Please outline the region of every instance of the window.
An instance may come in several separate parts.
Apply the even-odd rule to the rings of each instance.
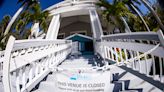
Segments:
[[[65,37],[65,33],[59,33],[57,39],[64,39]]]

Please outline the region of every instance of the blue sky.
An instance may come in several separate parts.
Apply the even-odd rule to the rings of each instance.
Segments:
[[[19,0],[4,0],[4,2],[0,7],[0,21],[2,19],[4,15],[8,14],[12,16],[13,16],[16,11],[17,11],[20,6],[21,5],[17,4],[17,1]],[[42,8],[43,9],[44,9],[58,2],[62,1],[64,0],[39,0],[41,4]],[[141,4],[140,8],[144,14],[147,13],[148,10],[147,10],[143,4]],[[148,0],[152,3],[156,0]]]
[[[12,16],[13,16],[18,9],[19,9],[20,5],[18,4],[17,3],[18,0],[4,0],[3,4],[0,6],[0,21],[2,19],[4,15],[8,14]],[[42,8],[43,9],[44,9],[58,2],[62,1],[64,0],[39,0],[41,4]]]

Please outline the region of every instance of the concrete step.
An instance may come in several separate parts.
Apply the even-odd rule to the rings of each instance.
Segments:
[[[126,71],[128,70],[125,70],[119,67],[115,66],[111,66],[111,67],[110,69],[112,74],[111,75],[115,74],[114,75],[114,76],[117,80],[118,78],[118,82],[121,81],[125,83],[127,91],[126,89],[125,92],[131,92],[131,88],[132,90],[132,92],[134,91],[134,92],[136,91],[135,89],[139,89],[140,91],[140,89],[144,90],[141,92],[162,92],[162,90],[161,90],[150,83],[135,75],[129,72]],[[141,75],[143,75],[142,73]],[[115,76],[116,75],[118,76]],[[153,79],[152,80],[153,82]],[[138,90],[137,91],[138,92]]]
[[[49,92],[47,91],[38,89],[34,91],[30,91],[33,92]]]
[[[125,90],[123,91],[118,91],[121,92],[140,92],[137,90]]]
[[[112,89],[108,92],[113,92],[113,90],[115,86],[112,82],[110,85],[110,89]]]
[[[77,66],[86,65],[90,65],[92,64],[84,63],[79,63],[73,64],[75,63],[72,63],[68,64],[62,64],[59,66],[70,66],[68,65],[73,66]]]
[[[162,92],[164,92],[153,85],[145,81],[146,82],[144,82],[141,84],[137,86],[133,87],[134,88],[142,88],[143,92]],[[153,91],[153,90],[154,90],[155,91]]]
[[[54,89],[56,89],[56,85],[55,81],[45,81],[41,82],[38,89],[40,90],[44,90],[48,92],[58,92],[58,91]]]
[[[88,64],[88,62],[86,61],[77,61],[79,62],[75,61],[71,61],[73,62],[64,62],[61,64]]]
[[[164,91],[163,91],[158,88],[155,87],[153,88],[148,92],[164,92]]]
[[[56,82],[56,78],[55,74],[50,74],[52,75],[48,75],[46,81],[50,82],[49,81],[51,82],[52,81]]]
[[[128,87],[131,88],[136,87],[134,86],[140,85],[143,81],[144,83],[144,80],[128,72],[124,75],[124,76],[119,79],[120,80],[124,80],[129,81],[129,83]]]
[[[59,68],[65,68],[63,69],[67,68],[71,68],[69,69],[76,68],[91,68],[93,66],[89,65],[83,65],[79,66],[73,65],[69,65],[71,66],[59,66]]]
[[[69,63],[65,64],[60,64],[63,65],[90,65],[92,64],[84,63]]]

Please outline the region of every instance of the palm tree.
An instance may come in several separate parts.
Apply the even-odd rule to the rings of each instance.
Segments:
[[[17,20],[17,23],[15,28],[17,32],[21,34],[22,37],[28,37],[26,36],[22,36],[26,34],[24,33],[27,33],[26,31],[30,31],[28,30],[27,29],[27,28],[30,23],[34,24],[37,23],[41,23],[39,24],[41,31],[42,29],[45,33],[46,32],[48,28],[47,21],[47,20],[49,13],[48,11],[42,11],[39,3],[35,3],[30,6],[31,7],[26,8],[26,10],[21,13]],[[28,32],[29,34],[31,32]]]
[[[148,0],[141,0],[146,7],[151,11],[157,22],[159,24],[161,29],[164,30],[164,26],[159,17],[152,7],[151,6],[147,1]]]
[[[128,6],[131,10],[137,14],[144,24],[146,28],[147,31],[150,32],[150,28],[148,26],[146,22],[142,16],[142,14],[140,13],[142,13],[138,7],[133,3],[135,3],[139,5],[142,4],[137,0],[119,0],[121,1],[127,5],[128,5]]]
[[[40,27],[45,33],[48,28],[48,26],[46,22],[47,22],[46,20],[49,14],[48,11],[43,11],[42,13],[40,5],[38,1],[39,0],[18,0],[18,3],[21,3],[21,7],[12,18],[7,27],[4,34],[6,35],[10,30],[13,25],[14,27],[14,28],[16,31],[14,35],[18,38],[16,39],[26,39],[23,37],[28,37],[23,35],[29,35],[30,32],[26,32],[26,31],[30,31],[31,30],[27,28],[27,24],[28,26],[31,22],[32,24],[38,22],[40,23]],[[4,40],[7,38],[2,38],[5,39],[1,41],[4,42]],[[29,34],[24,34],[27,33]]]
[[[4,33],[5,29],[7,26],[11,18],[10,15],[5,15],[0,23],[0,42],[1,40],[0,45],[0,50],[3,50],[5,47],[6,42],[5,44],[6,40],[5,42],[2,42],[2,40],[4,37],[8,38],[9,37],[9,33],[5,35]]]
[[[10,30],[13,24],[19,15],[23,10],[24,8],[28,9],[28,6],[29,8],[32,4],[37,2],[37,0],[18,0],[18,3],[23,2],[21,6],[14,15],[8,24],[5,30],[4,35],[8,34],[8,33]],[[1,41],[2,42],[4,42],[6,38],[5,36]]]
[[[133,32],[137,32],[142,30],[146,30],[146,28],[147,27],[143,26],[143,22],[142,21],[139,17],[138,15],[137,18],[133,19],[132,18],[128,18],[128,20],[127,21],[129,26]],[[148,22],[147,24],[149,24]],[[147,22],[147,21],[146,20],[146,22]]]
[[[113,0],[113,1],[114,2],[110,3],[106,0],[99,0],[99,2],[97,4],[98,6],[106,8],[103,10],[103,14],[109,22],[113,23],[119,28],[123,30],[124,30],[124,25],[128,30],[128,32],[131,32],[129,27],[126,21],[126,18],[131,17],[131,18],[135,18],[135,15],[130,12],[123,2],[118,2],[117,0]],[[124,24],[123,26],[121,25]]]

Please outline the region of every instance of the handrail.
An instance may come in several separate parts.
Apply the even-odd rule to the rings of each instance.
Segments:
[[[23,92],[28,91],[28,92],[36,86],[44,77],[48,75],[51,70],[50,68],[55,67],[55,66],[63,61],[71,51],[71,47],[72,45],[71,41],[61,40],[43,40],[45,39],[39,40],[15,40],[14,37],[11,36],[9,39],[5,52],[4,58],[3,67],[6,67],[3,70],[3,77],[4,91],[7,92]],[[22,85],[22,87],[19,86]]]
[[[52,44],[56,44],[61,45],[66,43],[70,43],[72,41],[68,40],[51,40],[43,39],[45,40],[41,39],[31,39],[29,40],[16,40],[15,43],[15,47],[14,45],[13,50],[17,50],[21,48],[22,49],[28,48],[36,46],[43,46]],[[31,44],[32,43],[34,44]]]
[[[159,31],[157,33],[153,32],[142,32],[128,33],[124,33],[111,35],[103,36],[102,38],[102,42],[96,42],[96,52],[100,54],[104,59],[108,59],[116,62],[116,65],[125,65],[135,70],[137,70],[141,73],[143,73],[147,76],[153,76],[154,80],[157,74],[156,72],[159,68],[159,74],[158,72],[159,77],[160,78],[158,78],[161,83],[164,83],[163,78],[163,71],[164,67],[162,62],[164,62],[164,50],[163,43],[164,37],[160,34],[163,32]],[[151,75],[149,74],[151,70],[150,69],[152,66],[152,71],[153,75]],[[157,63],[159,63],[159,66],[157,66]]]
[[[140,59],[145,56],[152,53],[154,51],[158,48],[160,44],[158,44],[151,49],[144,53],[139,55],[140,56],[133,57],[133,58],[122,61],[122,62],[126,63],[132,62],[137,59]],[[128,62],[128,61],[129,61],[130,62]]]
[[[102,36],[102,39],[105,40],[109,40],[124,39],[128,39],[132,40],[130,39],[141,40],[150,40],[159,41],[159,39],[157,33],[153,32],[136,32],[132,33],[122,33],[118,34],[106,35]]]

